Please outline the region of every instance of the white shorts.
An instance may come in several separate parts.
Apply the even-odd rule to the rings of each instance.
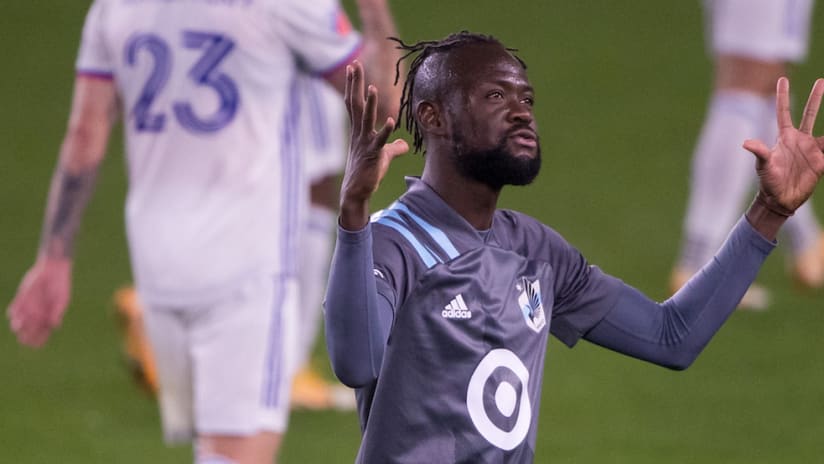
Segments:
[[[289,396],[294,369],[295,321],[298,283],[294,278],[258,277],[247,282],[225,299],[206,307],[177,308],[147,307],[145,313],[146,328],[156,360],[160,387],[159,396],[164,435],[167,442],[176,443],[191,441],[196,435],[210,434],[246,436],[262,431],[284,432],[288,423]]]
[[[300,94],[300,115],[299,119],[300,135],[299,143],[305,177],[310,183],[331,175],[337,175],[343,171],[348,147],[346,129],[346,113],[342,95],[322,79],[301,76],[298,87]]]
[[[725,54],[741,56],[766,61],[796,62],[803,60],[807,52],[809,37],[809,29],[813,4],[813,0],[704,0],[708,41],[714,55]]]

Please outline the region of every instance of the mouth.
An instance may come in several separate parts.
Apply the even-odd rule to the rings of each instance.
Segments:
[[[516,143],[522,146],[533,148],[537,147],[538,141],[537,136],[533,130],[527,129],[519,129],[514,131],[509,134],[509,138],[513,140]]]

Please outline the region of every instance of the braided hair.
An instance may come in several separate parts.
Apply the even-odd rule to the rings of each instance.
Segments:
[[[409,67],[403,89],[398,117],[398,121],[404,121],[406,128],[414,138],[413,147],[415,152],[420,152],[423,145],[423,135],[415,119],[413,104],[415,97],[414,91],[417,74],[422,64],[432,55],[448,52],[456,48],[474,44],[492,44],[501,46],[510,52],[514,52],[518,49],[507,48],[497,39],[490,35],[474,33],[467,31],[462,31],[457,33],[453,33],[440,40],[421,41],[413,44],[407,44],[400,39],[395,37],[388,38],[398,43],[396,48],[405,52],[397,62],[395,84],[397,85],[400,75],[401,63],[410,56],[417,53]],[[527,68],[525,62],[517,56],[513,55],[525,70]]]

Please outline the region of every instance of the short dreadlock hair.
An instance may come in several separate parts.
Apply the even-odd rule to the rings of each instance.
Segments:
[[[420,152],[423,146],[423,136],[415,119],[415,111],[413,104],[415,97],[414,91],[417,74],[422,64],[431,56],[448,52],[454,49],[475,44],[493,44],[498,45],[510,52],[516,52],[516,49],[506,47],[496,38],[490,35],[474,33],[467,31],[462,31],[457,33],[453,33],[441,40],[429,41],[422,41],[412,44],[406,44],[401,39],[394,37],[388,38],[398,43],[397,49],[407,52],[396,62],[396,72],[395,85],[399,81],[401,62],[411,56],[416,54],[409,67],[403,89],[398,117],[398,121],[404,121],[406,129],[412,134],[414,139],[413,146],[415,152]],[[514,58],[526,69],[526,64],[522,59],[513,54]]]

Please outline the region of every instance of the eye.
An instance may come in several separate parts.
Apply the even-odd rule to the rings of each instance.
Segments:
[[[526,98],[522,99],[522,102],[525,103],[531,107],[534,106],[534,97],[524,97]]]
[[[494,91],[490,91],[487,95],[487,98],[494,99],[499,99],[503,98],[503,92],[502,92],[498,90],[492,90]]]

